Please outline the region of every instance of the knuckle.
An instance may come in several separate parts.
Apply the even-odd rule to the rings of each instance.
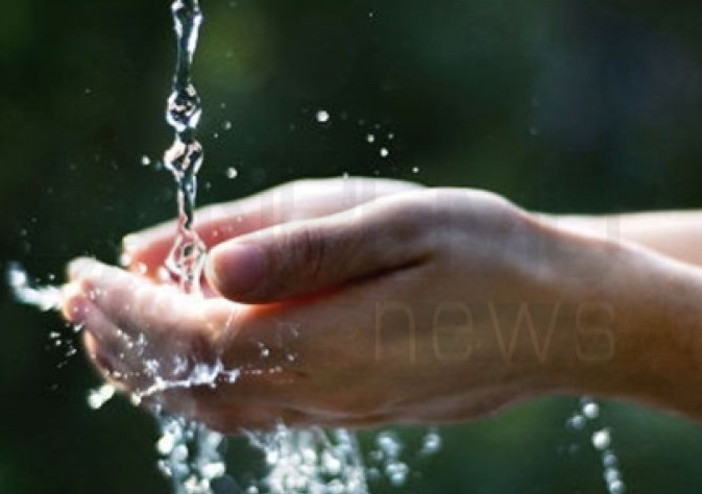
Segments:
[[[292,275],[302,275],[309,278],[316,279],[320,276],[326,263],[326,259],[327,251],[324,236],[317,229],[306,226],[299,231],[289,243],[288,248],[289,252],[287,270]]]
[[[427,191],[421,191],[415,194],[405,195],[397,200],[388,208],[386,221],[389,240],[395,245],[403,245],[421,252],[430,252],[434,250],[436,240],[435,236],[437,220],[439,219],[439,212],[436,206],[435,195]]]

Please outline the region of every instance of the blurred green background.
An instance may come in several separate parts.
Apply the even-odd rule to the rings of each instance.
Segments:
[[[202,0],[206,16],[194,74],[206,106],[200,135],[208,155],[201,173],[200,204],[236,198],[294,178],[349,174],[411,179],[427,184],[486,188],[504,194],[524,207],[554,212],[602,212],[700,206],[702,196],[702,2],[498,0]],[[41,282],[62,278],[65,261],[83,253],[114,262],[123,234],[175,215],[171,177],[156,164],[172,137],[162,118],[175,53],[167,0],[3,0],[0,32],[0,263],[18,260]],[[153,445],[156,434],[152,419],[118,399],[95,413],[86,407],[86,391],[98,382],[81,355],[65,358],[69,345],[56,346],[48,333],[58,331],[70,341],[70,332],[56,316],[15,304],[3,283],[0,294],[0,494],[168,493],[167,485],[155,471]],[[433,493],[605,493],[600,464],[586,434],[569,431],[564,424],[578,400],[550,398],[525,405],[489,420],[442,429],[446,446],[438,456],[412,462],[415,474],[405,489],[379,485],[374,492]],[[685,421],[624,404],[606,402],[599,424],[611,427],[628,493],[697,493],[702,486],[702,429]],[[231,466],[236,472],[256,460],[232,453]],[[330,120],[322,125],[314,117],[320,108],[330,113]],[[235,181],[226,177],[231,166],[239,172]],[[404,429],[404,434],[414,438],[421,430]],[[151,157],[152,165],[141,165],[142,156]]]

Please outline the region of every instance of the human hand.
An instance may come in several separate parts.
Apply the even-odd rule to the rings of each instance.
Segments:
[[[562,389],[570,375],[570,363],[531,355],[531,346],[512,345],[494,331],[508,317],[515,329],[513,307],[524,302],[549,307],[598,295],[600,285],[581,281],[607,268],[619,247],[551,228],[498,196],[480,191],[452,189],[416,189],[408,185],[366,181],[352,201],[327,192],[343,185],[342,181],[307,182],[312,199],[282,187],[282,207],[267,193],[211,212],[198,228],[210,247],[206,278],[215,296],[203,299],[182,294],[171,286],[155,283],[154,276],[168,250],[170,227],[160,227],[125,243],[133,274],[88,260],[75,261],[70,268],[72,287],[63,309],[68,319],[85,325],[88,352],[105,375],[127,391],[145,394],[168,410],[195,418],[221,431],[268,427],[278,420],[294,425],[365,425],[389,422],[432,422],[468,419],[496,411],[507,404],[545,392]],[[567,323],[556,321],[552,330],[560,334]],[[456,344],[470,351],[455,353]]]

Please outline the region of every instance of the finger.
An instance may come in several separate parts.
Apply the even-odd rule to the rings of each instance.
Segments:
[[[206,336],[221,329],[227,319],[236,320],[236,306],[221,300],[208,300],[182,293],[175,287],[155,284],[141,277],[123,270],[106,265],[90,259],[78,259],[70,264],[69,275],[74,280],[79,280],[82,292],[86,296],[118,327],[128,334],[137,335],[143,332],[150,337],[163,337],[175,341],[179,338],[186,340],[188,336],[197,337],[199,333]]]
[[[221,242],[260,229],[295,220],[313,218],[335,213],[351,208],[379,197],[415,189],[420,186],[408,182],[376,179],[350,178],[346,179],[324,179],[299,181],[283,185],[241,200],[202,208],[197,211],[194,222],[196,230],[208,248]],[[159,271],[170,251],[176,231],[176,223],[168,222],[125,237],[124,242],[125,266],[156,279]]]
[[[128,370],[119,362],[114,360],[105,352],[101,350],[100,345],[93,333],[87,332],[83,332],[83,343],[86,353],[90,360],[104,380],[105,380],[119,391],[125,393],[130,393],[130,387],[120,380],[129,374]]]
[[[102,314],[100,310],[82,294],[76,294],[66,302],[65,311],[71,313],[71,321],[83,327],[85,344],[88,355],[95,365],[105,378],[114,379],[120,378],[129,373],[129,367],[125,361],[129,347],[129,340],[124,333]]]
[[[206,268],[207,277],[211,287],[228,299],[249,303],[268,303],[288,298],[312,294],[341,284],[387,271],[420,263],[428,258],[432,251],[431,229],[434,219],[431,207],[425,196],[417,199],[412,192],[394,198],[380,199],[342,213],[307,221],[299,221],[263,230],[220,244],[211,251]]]

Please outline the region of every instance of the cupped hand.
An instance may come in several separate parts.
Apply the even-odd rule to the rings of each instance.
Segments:
[[[102,373],[127,392],[136,393],[169,410],[193,418],[227,433],[244,428],[267,428],[279,420],[294,426],[310,424],[356,426],[395,422],[435,422],[471,419],[554,388],[553,376],[564,367],[531,355],[528,348],[502,341],[494,328],[513,316],[512,308],[523,301],[549,305],[583,296],[581,283],[569,283],[602,264],[612,248],[550,227],[496,195],[474,190],[417,188],[409,184],[362,180],[337,180],[290,185],[229,205],[206,208],[198,217],[199,232],[211,248],[205,276],[214,296],[203,298],[181,294],[172,286],[158,283],[155,274],[169,248],[172,226],[161,226],[126,241],[132,272],[83,259],[72,263],[64,313],[73,322],[84,325],[87,350]]]

